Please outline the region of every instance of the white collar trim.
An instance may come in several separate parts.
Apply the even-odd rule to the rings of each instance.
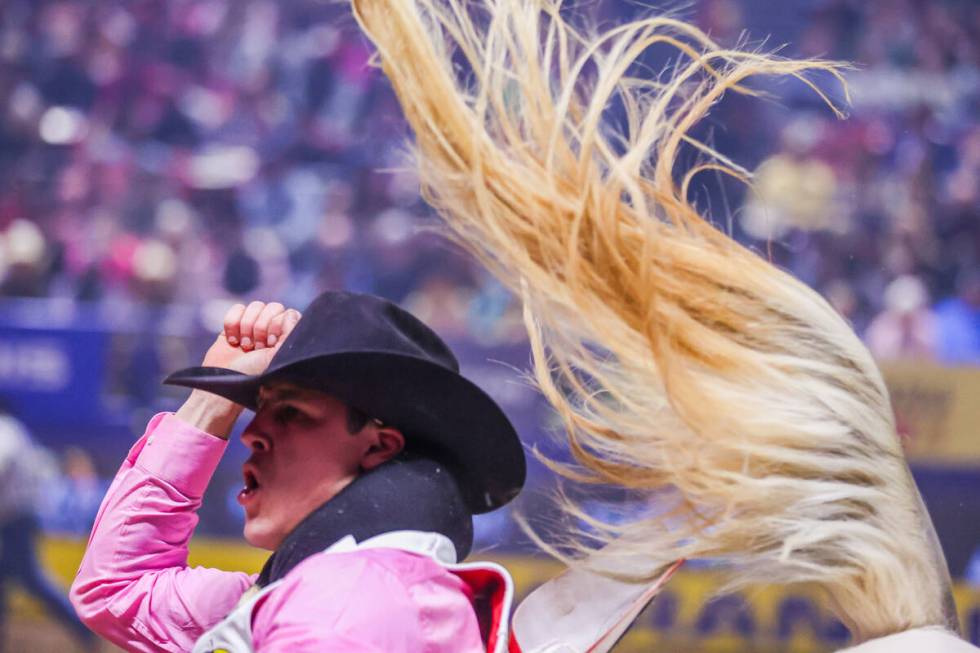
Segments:
[[[455,547],[449,538],[439,533],[407,530],[403,530],[380,534],[358,543],[352,535],[345,536],[326,549],[324,553],[341,553],[374,548],[392,548],[427,556],[444,565],[457,564],[457,553]]]

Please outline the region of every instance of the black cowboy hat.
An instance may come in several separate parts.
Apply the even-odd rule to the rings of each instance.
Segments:
[[[479,387],[459,374],[459,364],[446,344],[426,325],[393,303],[374,296],[341,292],[326,292],[313,301],[262,375],[250,376],[225,368],[193,367],[171,374],[164,383],[209,391],[255,411],[260,387],[271,382],[288,380],[300,386],[330,394],[358,410],[400,430],[405,435],[408,448],[419,447],[442,460],[454,471],[469,508],[475,514],[487,512],[508,503],[521,490],[527,473],[524,452],[517,433],[500,407]]]

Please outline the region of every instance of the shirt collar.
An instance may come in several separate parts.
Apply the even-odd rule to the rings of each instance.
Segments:
[[[457,563],[457,553],[455,547],[450,539],[444,535],[433,532],[403,530],[380,534],[358,543],[352,535],[345,536],[326,549],[325,553],[341,553],[374,548],[388,548],[397,549],[429,557],[441,564],[447,565]]]

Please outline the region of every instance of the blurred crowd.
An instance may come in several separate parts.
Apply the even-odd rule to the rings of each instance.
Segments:
[[[341,287],[382,294],[406,305],[448,337],[465,335],[493,344],[522,338],[518,309],[502,289],[434,232],[437,222],[418,197],[417,182],[404,168],[406,130],[394,99],[342,4],[315,0],[54,0],[5,0],[0,22],[0,211],[0,295],[24,297],[62,297],[104,303],[133,301],[195,306],[260,295],[302,306],[321,289]],[[793,0],[794,33],[775,33],[782,26],[759,23],[759,0],[701,0],[687,14],[720,41],[734,43],[759,29],[775,32],[769,46],[791,42],[785,53],[856,61],[850,79],[853,102],[850,121],[838,121],[808,95],[790,93],[783,104],[736,100],[719,106],[717,148],[758,170],[753,192],[732,191],[716,209],[732,214],[732,232],[825,294],[855,326],[880,358],[926,358],[961,363],[980,363],[980,126],[980,6],[969,0]],[[632,4],[611,1],[596,6],[604,21],[613,21],[637,10]]]
[[[0,118],[0,293],[12,297],[66,297],[89,301],[205,305],[210,301],[264,296],[303,306],[322,288],[340,287],[381,294],[410,305],[449,336],[471,333],[494,340],[509,337],[495,331],[517,320],[500,320],[510,303],[500,289],[429,229],[435,225],[404,162],[406,132],[391,91],[369,61],[370,52],[343,5],[312,0],[233,2],[229,0],[99,2],[11,0],[0,13],[0,92],[6,99]]]
[[[847,76],[853,101],[849,121],[836,121],[829,113],[798,109],[788,115],[779,133],[779,148],[756,169],[756,183],[739,217],[745,236],[760,244],[772,238],[774,259],[824,294],[864,335],[871,350],[879,359],[935,359],[954,364],[980,364],[980,55],[980,6],[976,2],[895,0],[864,2],[838,0],[816,3],[798,38],[800,54],[858,62]]]

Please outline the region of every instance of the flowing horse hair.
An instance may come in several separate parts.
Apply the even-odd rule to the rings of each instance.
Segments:
[[[641,582],[655,577],[672,559],[715,558],[728,562],[728,589],[751,583],[809,583],[824,589],[832,608],[858,641],[931,624],[956,628],[948,571],[899,444],[887,389],[869,353],[842,318],[817,293],[717,229],[688,198],[693,177],[709,170],[748,181],[749,173],[690,133],[725,93],[758,94],[747,82],[757,76],[793,77],[807,84],[836,113],[840,110],[811,78],[814,72],[844,81],[838,64],[721,47],[694,26],[669,16],[649,16],[602,31],[572,20],[559,0],[351,0],[358,22],[374,44],[415,136],[413,149],[425,198],[441,215],[453,236],[522,299],[533,356],[533,380],[560,416],[569,457],[548,464],[572,481],[627,488],[653,505],[665,494],[674,498],[667,510],[641,511],[626,521],[596,519],[577,500],[561,495],[561,509],[581,527],[541,546],[565,562]],[[641,57],[651,48],[672,48],[675,64],[661,76],[640,75]],[[680,173],[681,153],[692,148],[700,162]],[[618,129],[608,117],[614,105],[624,118]]]

